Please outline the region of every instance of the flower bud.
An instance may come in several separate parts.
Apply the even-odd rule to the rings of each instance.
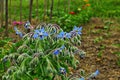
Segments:
[[[8,58],[7,54],[2,60],[3,63],[6,63],[8,59]]]
[[[66,69],[62,67],[60,69],[60,74],[66,74]]]

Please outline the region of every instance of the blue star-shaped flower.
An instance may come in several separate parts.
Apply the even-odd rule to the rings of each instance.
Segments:
[[[55,56],[56,55],[60,53],[60,50],[58,49],[53,52]]]
[[[48,35],[47,31],[46,33],[43,27],[42,29],[36,30],[35,31],[34,36],[33,34],[33,38],[40,38],[41,40],[45,38],[43,37],[47,37]]]
[[[64,45],[62,46],[61,47],[57,49],[53,52],[55,56],[56,55],[58,54],[66,47]]]
[[[95,78],[100,72],[98,71],[100,70],[96,70],[94,73]]]
[[[23,36],[22,32],[19,31],[15,25],[14,29],[17,35],[19,35],[20,37],[24,37]]]
[[[63,38],[65,34],[65,32],[60,32],[57,36],[57,38]]]
[[[83,33],[81,33],[82,27],[78,28],[80,27],[74,26],[73,31],[74,31],[78,32],[76,33],[80,35]]]
[[[63,38],[61,39],[67,38],[69,38],[67,39],[71,38],[71,34],[70,33],[62,32],[64,31],[60,32],[57,36],[57,38]]]
[[[71,34],[70,33],[66,33],[66,38],[71,38]]]

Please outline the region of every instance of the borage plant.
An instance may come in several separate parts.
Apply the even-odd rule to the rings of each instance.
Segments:
[[[17,28],[17,27],[14,28],[16,32],[16,34],[22,37],[22,41],[23,41],[22,45],[17,49],[17,52],[11,53],[3,58],[3,61],[5,58],[5,61],[9,61],[11,64],[10,68],[8,68],[6,73],[3,75],[2,79],[5,80],[53,80],[53,79],[57,80],[62,79],[62,80],[66,80],[68,79],[68,75],[66,75],[70,72],[69,67],[76,68],[79,62],[75,56],[75,54],[81,56],[79,57],[84,58],[85,56],[85,52],[77,48],[79,47],[76,46],[80,46],[81,42],[81,34],[82,27],[79,27],[81,28],[75,26],[73,30],[68,33],[69,32],[64,32],[58,25],[52,24],[39,24],[34,31],[30,24],[28,26],[28,21],[25,25],[25,29],[30,29],[31,31],[25,34],[22,34]]]

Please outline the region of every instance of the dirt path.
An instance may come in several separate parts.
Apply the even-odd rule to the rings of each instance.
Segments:
[[[85,59],[80,59],[80,64],[78,68],[80,69],[84,69],[86,73],[91,73],[95,71],[97,68],[100,72],[100,73],[95,80],[120,80],[120,66],[118,66],[117,61],[118,63],[118,58],[120,59],[117,54],[113,54],[113,53],[118,52],[120,56],[120,53],[120,24],[118,24],[116,23],[118,22],[109,20],[107,21],[111,24],[107,25],[105,22],[106,20],[104,21],[100,19],[96,18],[93,18],[90,23],[84,26],[83,28],[82,43],[82,47],[81,47],[87,54]],[[119,47],[113,45],[115,44],[119,44]],[[106,26],[110,27],[108,28],[104,27]]]

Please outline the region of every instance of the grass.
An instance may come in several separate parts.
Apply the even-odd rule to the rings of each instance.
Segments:
[[[118,18],[119,20],[120,6],[118,4],[120,1],[108,0],[89,0],[89,2],[84,2],[84,0],[71,0],[70,9],[70,11],[68,10],[69,6],[68,5],[68,1],[66,0],[60,0],[60,4],[58,4],[58,0],[54,0],[53,15],[52,19],[49,18],[50,14],[50,6],[51,2],[52,1],[48,0],[50,2],[47,2],[47,15],[44,16],[44,0],[38,0],[38,17],[37,15],[37,11],[36,0],[33,0],[32,19],[32,23],[36,24],[36,19],[38,23],[45,21],[43,22],[51,23],[55,23],[59,25],[66,31],[70,31],[73,27],[74,26],[80,26],[85,24],[89,21],[91,17],[110,18]],[[9,14],[11,14],[11,19],[12,21],[16,21],[20,20],[20,1],[18,0],[12,0],[11,3],[11,7],[9,3]],[[22,21],[27,21],[29,18],[29,0],[24,0],[22,4]],[[77,14],[73,15],[71,15],[68,13],[73,11]],[[84,8],[86,4],[90,4],[90,6],[84,9]],[[80,11],[77,10],[80,9]],[[104,27],[107,28],[107,26]]]
[[[120,13],[120,5],[119,7],[120,3],[120,0],[90,0],[91,5],[93,8],[94,15],[92,16],[103,17],[120,17],[119,15]]]
[[[119,7],[120,0],[92,0],[88,1],[90,2],[92,9],[93,15],[91,16],[98,17],[120,17],[119,15],[120,13],[120,5]],[[20,7],[20,4],[19,6],[20,1],[18,0],[12,0],[12,2],[11,6],[9,5],[10,7],[9,8],[11,15],[12,13],[12,18],[15,20],[19,20],[20,10],[19,11]],[[29,0],[24,0],[22,4],[23,19],[28,19],[29,9]],[[71,0],[71,4],[70,8],[72,12],[73,11],[78,8],[80,7],[80,9],[82,4],[83,6],[84,2],[81,0],[74,0],[76,1]],[[43,0],[39,0],[39,19],[42,19],[44,10],[44,2]],[[65,7],[64,7],[66,5],[63,5],[69,3],[64,0],[60,0],[60,4],[59,7],[60,13],[63,11],[65,11]],[[34,0],[33,3],[33,13],[32,11],[33,16],[32,16],[33,18],[36,17],[36,1]],[[54,0],[54,7],[53,12],[56,12],[58,7],[58,3],[57,0]],[[50,8],[50,4],[49,3],[48,8]],[[67,6],[66,6],[67,9],[69,7]]]

